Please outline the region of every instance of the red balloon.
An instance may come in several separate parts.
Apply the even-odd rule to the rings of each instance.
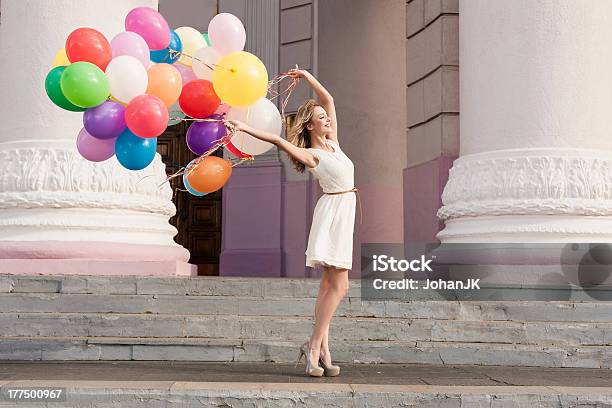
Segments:
[[[158,96],[143,94],[132,99],[127,106],[125,110],[125,119],[127,126],[131,132],[140,137],[145,138],[151,138],[159,136],[164,132],[168,124],[169,114],[166,105]]]
[[[238,149],[233,145],[231,141],[229,143],[225,145],[225,148],[231,153],[238,158],[245,158],[252,157],[251,155],[244,153]]]
[[[96,30],[91,28],[80,28],[73,31],[68,37],[66,41],[65,48],[66,54],[70,62],[84,61],[92,63],[96,65],[104,71],[112,58],[112,52],[110,44],[103,34]]]
[[[184,113],[193,118],[200,118],[202,119],[213,114],[219,106],[221,102],[219,98],[214,91],[212,82],[206,80],[201,79],[188,82],[190,83],[185,84],[179,97],[179,105]]]

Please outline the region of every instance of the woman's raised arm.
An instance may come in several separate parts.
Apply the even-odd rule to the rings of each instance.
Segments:
[[[338,142],[337,131],[337,120],[334,99],[327,89],[309,72],[305,70],[293,69],[288,72],[288,75],[294,78],[302,78],[306,79],[316,94],[318,99],[324,110],[325,110],[331,121],[331,127],[332,131],[330,137],[334,141]]]
[[[234,120],[227,120],[223,122],[229,124],[237,131],[242,131],[261,140],[274,144],[280,149],[284,151],[296,160],[308,167],[315,167],[317,163],[315,156],[309,151],[307,149],[298,147],[289,142],[278,135],[277,135],[257,129],[247,125],[240,121]]]

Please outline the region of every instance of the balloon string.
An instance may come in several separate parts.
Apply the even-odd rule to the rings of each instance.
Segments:
[[[245,162],[249,161],[253,161],[255,160],[253,156],[246,156],[248,157],[239,158],[239,160],[234,163],[233,163],[231,167],[235,167]]]
[[[157,175],[151,174],[153,175],[149,175],[141,177],[136,183],[137,184],[138,184],[143,180],[151,177],[155,177]]]
[[[291,96],[297,87],[299,83],[299,78],[292,77],[287,74],[289,73],[282,73],[271,80],[268,84],[268,93],[271,94],[270,101],[285,95],[281,100],[280,105],[280,111],[282,119],[282,125],[286,130],[286,124],[287,124],[285,111]],[[286,78],[292,78],[292,80],[287,87],[279,92],[274,89],[277,84],[280,88],[280,83]]]
[[[235,69],[231,68],[224,67],[220,65],[216,64],[209,64],[202,60],[194,56],[168,48],[166,49],[169,51],[169,55],[174,59],[174,58],[184,56],[189,58],[200,62],[212,71],[217,67],[227,70],[231,72],[235,72]]]
[[[191,118],[173,117],[169,117],[169,120],[191,121],[198,122],[222,122],[225,120],[221,119],[213,119],[203,118],[205,119],[197,118]],[[224,114],[221,116],[225,116],[225,112]]]

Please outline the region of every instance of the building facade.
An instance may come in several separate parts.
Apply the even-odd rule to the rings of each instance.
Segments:
[[[185,227],[181,244],[192,251],[192,263],[213,275],[242,276],[311,277],[318,273],[304,266],[306,244],[314,207],[321,192],[313,175],[295,173],[286,155],[274,149],[237,168],[219,195],[183,205],[171,187],[156,188],[155,180],[165,177],[161,156],[142,174],[124,172],[112,163],[97,166],[81,163],[73,148],[80,117],[58,110],[48,102],[41,86],[30,86],[24,94],[24,82],[45,76],[50,60],[69,32],[79,26],[97,27],[109,37],[122,30],[123,15],[137,5],[157,6],[172,27],[191,26],[203,32],[216,12],[230,12],[242,19],[247,31],[247,50],[261,57],[271,78],[297,65],[313,72],[334,96],[337,107],[340,143],[354,163],[363,209],[363,224],[356,220],[352,277],[360,276],[360,243],[441,242],[596,242],[609,240],[611,139],[607,138],[612,55],[604,40],[611,29],[604,19],[612,14],[612,3],[602,0],[587,3],[561,0],[500,2],[444,0],[139,0],[67,2],[64,13],[57,12],[60,1],[49,3],[3,0],[0,40],[3,54],[0,134],[3,175],[0,194],[4,271],[25,263],[36,253],[43,259],[81,259],[90,262],[92,250],[100,262],[99,272],[127,259],[136,263],[113,269],[119,274],[164,261],[160,274],[193,274],[186,251],[172,239],[177,230],[167,220],[175,214],[172,201],[199,224]],[[301,83],[288,104],[289,114],[312,93]],[[13,40],[19,36],[26,46],[16,47]],[[182,137],[177,131],[168,140]]]

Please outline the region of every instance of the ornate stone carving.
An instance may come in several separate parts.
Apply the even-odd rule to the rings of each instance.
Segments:
[[[120,209],[162,214],[169,217],[175,214],[175,208],[172,202],[172,189],[165,180],[165,168],[158,154],[147,169],[140,171],[129,171],[121,167],[114,158],[102,163],[94,163],[86,161],[73,151],[62,149],[42,148],[0,149],[0,209],[35,208],[77,208]]]
[[[100,241],[136,244],[177,246],[172,238],[178,232],[167,220],[177,212],[172,200],[172,190],[166,179],[165,167],[158,154],[152,164],[142,171],[129,171],[121,167],[114,157],[102,163],[87,162],[73,149],[58,143],[58,147],[34,147],[28,142],[25,147],[13,148],[0,145],[0,241]]]
[[[514,149],[464,156],[456,160],[449,174],[449,179],[442,195],[443,206],[438,212],[438,217],[444,220],[467,217],[507,215],[575,215],[612,216],[612,152],[591,150],[561,149]]]

